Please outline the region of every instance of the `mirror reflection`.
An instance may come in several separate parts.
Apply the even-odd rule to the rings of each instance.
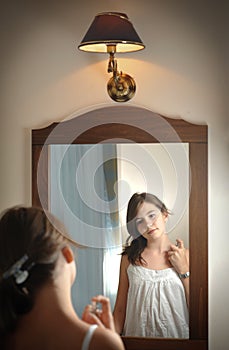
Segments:
[[[133,194],[128,204],[127,213],[127,227],[131,239],[131,243],[125,246],[122,254],[118,292],[114,310],[114,315],[115,327],[119,334],[126,336],[136,336],[170,338],[189,338],[189,315],[188,311],[189,299],[189,251],[185,248],[182,239],[177,239],[175,244],[171,242],[166,231],[166,225],[170,212],[164,203],[155,195],[144,192]]]
[[[104,294],[110,297],[112,308],[114,308],[117,293],[119,278],[119,269],[122,249],[128,236],[126,225],[126,219],[127,205],[130,198],[135,192],[151,192],[163,200],[172,213],[166,223],[166,231],[171,242],[176,243],[176,238],[180,237],[187,248],[189,240],[188,202],[190,183],[190,177],[188,155],[188,144],[183,143],[161,144],[136,144],[59,145],[49,145],[49,191],[50,195],[49,210],[64,222],[73,239],[87,248],[77,250],[77,259],[83,270],[78,270],[78,278],[72,292],[78,296],[75,306],[78,312],[82,312],[83,305],[87,304],[91,297],[91,290],[95,294]],[[89,282],[91,287],[87,287]]]

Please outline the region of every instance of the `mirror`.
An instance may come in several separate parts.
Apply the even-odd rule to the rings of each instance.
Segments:
[[[167,224],[167,232],[171,241],[175,243],[178,232],[186,247],[190,246],[188,234],[189,226],[188,198],[189,194],[189,166],[188,143],[181,143],[151,144],[98,144],[50,145],[48,164],[50,182],[49,183],[49,211],[59,218],[64,224],[73,239],[77,242],[91,249],[78,250],[77,257],[78,270],[77,277],[73,290],[73,301],[77,311],[81,315],[85,306],[91,298],[96,290],[96,294],[104,294],[110,298],[112,310],[115,302],[118,287],[119,269],[122,247],[129,236],[126,227],[126,212],[128,201],[134,192],[145,192],[154,193],[165,202],[173,213]],[[98,273],[98,268],[103,273]],[[74,295],[78,296],[75,301]]]
[[[132,144],[144,145],[173,145],[180,144],[183,148],[186,143],[189,155],[190,177],[190,193],[188,206],[189,244],[191,256],[190,266],[191,276],[190,280],[191,288],[190,313],[190,338],[186,340],[176,339],[163,339],[122,337],[127,349],[148,349],[152,348],[163,349],[185,349],[194,346],[198,349],[207,349],[207,231],[207,127],[203,125],[194,125],[179,119],[170,119],[143,108],[126,106],[122,107],[114,107],[102,108],[83,114],[65,122],[52,124],[46,128],[32,131],[32,144],[33,172],[32,176],[33,196],[32,201],[34,205],[42,205],[46,210],[50,206],[50,183],[52,183],[52,177],[48,176],[49,172],[50,150],[51,145],[70,144],[92,145],[100,143],[105,144],[124,145],[135,146]]]

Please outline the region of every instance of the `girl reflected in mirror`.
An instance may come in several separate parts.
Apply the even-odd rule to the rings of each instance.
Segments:
[[[0,331],[1,349],[18,350],[48,350],[52,349],[85,350],[89,349],[94,350],[108,349],[113,350],[124,350],[122,340],[115,331],[109,300],[100,295],[93,298],[94,305],[101,305],[98,311],[88,304],[85,308],[81,319],[74,310],[71,297],[71,288],[76,276],[76,268],[73,251],[70,244],[72,243],[59,222],[50,214],[48,219],[45,212],[38,208],[15,207],[4,212],[0,219]]]
[[[127,209],[127,229],[130,235],[124,248],[121,259],[118,291],[113,315],[117,332],[125,336],[159,337],[174,338],[189,338],[189,314],[188,310],[189,302],[189,251],[185,248],[182,239],[177,239],[175,245],[171,242],[166,231],[166,223],[170,213],[165,204],[153,194],[145,193],[136,193],[130,198]]]

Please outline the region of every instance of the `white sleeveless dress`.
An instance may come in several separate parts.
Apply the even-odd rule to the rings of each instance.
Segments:
[[[123,335],[128,336],[158,337],[175,338],[189,338],[189,315],[185,295],[184,287],[177,273],[174,268],[169,268],[162,270],[153,270],[140,266],[130,265],[127,270],[129,282],[129,288],[127,302],[126,314]]]

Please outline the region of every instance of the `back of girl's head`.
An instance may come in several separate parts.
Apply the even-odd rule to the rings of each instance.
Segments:
[[[3,334],[15,328],[19,316],[31,310],[37,293],[40,287],[52,278],[59,252],[66,242],[65,236],[55,226],[61,224],[53,217],[51,217],[52,224],[42,209],[33,207],[28,208],[24,207],[15,207],[5,211],[0,220],[0,334]],[[19,270],[28,272],[28,276],[21,280],[17,279],[16,270],[11,268],[22,259],[22,265]]]
[[[135,220],[138,211],[141,206],[144,202],[147,202],[155,205],[162,213],[166,213],[169,214],[169,211],[165,205],[158,197],[154,195],[149,193],[144,192],[142,193],[137,193],[133,194],[129,201],[127,209],[127,215],[126,219],[127,225],[127,229],[129,233],[133,238],[137,238],[139,236],[139,232],[138,232],[136,227]]]

